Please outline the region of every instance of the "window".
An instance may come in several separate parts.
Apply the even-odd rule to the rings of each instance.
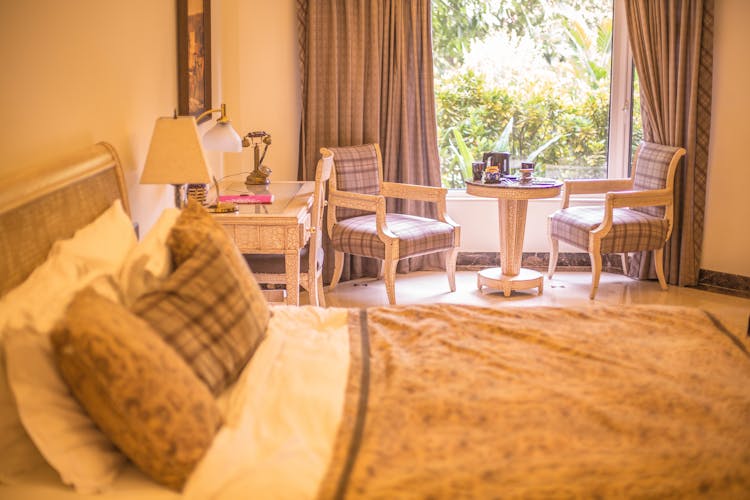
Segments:
[[[521,161],[535,161],[537,175],[561,179],[619,177],[628,175],[632,143],[640,137],[639,120],[632,121],[633,70],[626,29],[623,0],[434,0],[432,12],[435,84],[442,180],[445,187],[462,188],[464,178],[471,178],[471,162],[480,160],[484,151],[506,151],[511,153],[511,168],[517,167]]]

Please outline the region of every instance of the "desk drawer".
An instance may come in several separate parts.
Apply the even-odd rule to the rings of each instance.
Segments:
[[[240,250],[244,253],[258,252],[269,253],[282,252],[286,250],[295,250],[301,248],[306,242],[306,237],[309,226],[309,216],[303,224],[287,225],[259,225],[225,224],[223,226]]]

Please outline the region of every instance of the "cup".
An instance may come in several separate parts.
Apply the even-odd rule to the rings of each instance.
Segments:
[[[485,166],[484,162],[472,162],[472,166],[473,182],[481,182],[484,171]]]
[[[534,162],[522,162],[520,169],[521,177],[520,181],[523,183],[528,183],[532,181],[532,177],[534,169]]]

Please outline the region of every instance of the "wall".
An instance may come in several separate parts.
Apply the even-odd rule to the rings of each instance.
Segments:
[[[171,114],[177,103],[176,64],[176,10],[174,1],[131,0],[123,2],[92,0],[26,0],[0,2],[0,59],[4,64],[0,95],[0,107],[3,111],[4,126],[0,139],[0,172],[46,162],[101,141],[111,142],[119,153],[124,169],[134,219],[147,229],[155,219],[161,208],[172,203],[171,187],[165,186],[140,186],[138,182],[156,117]]]
[[[235,128],[243,135],[251,131],[263,130],[272,135],[272,144],[263,163],[272,169],[271,180],[296,180],[301,109],[300,80],[298,62],[296,4],[295,0],[278,0],[271,2],[260,0],[214,0],[214,12],[218,3],[222,9],[213,40],[219,38],[223,48],[221,76],[222,92]],[[224,154],[224,171],[226,175],[249,171],[253,169],[252,149],[247,149],[240,154],[228,153]]]
[[[750,205],[747,201],[750,187],[750,169],[747,146],[750,130],[748,119],[750,112],[750,68],[747,49],[750,45],[750,3],[746,0],[722,0],[715,3],[714,62],[711,143],[709,154],[709,168],[702,265],[703,269],[750,277]]]

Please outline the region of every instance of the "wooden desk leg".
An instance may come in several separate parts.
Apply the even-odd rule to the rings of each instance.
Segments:
[[[299,263],[300,261],[300,252],[298,250],[285,253],[286,287],[287,293],[286,304],[298,306],[299,304],[299,295],[300,273]]]
[[[502,273],[507,276],[515,276],[519,274],[521,268],[523,244],[525,228],[528,200],[498,199],[498,211],[500,228],[501,248],[501,253],[500,257]]]

